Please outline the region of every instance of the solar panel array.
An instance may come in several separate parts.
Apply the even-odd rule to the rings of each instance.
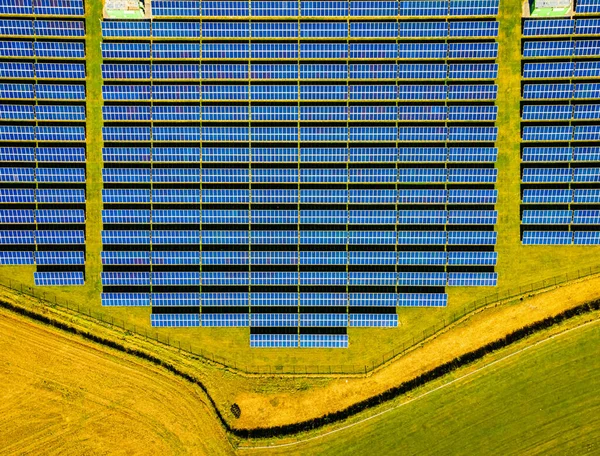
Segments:
[[[521,150],[521,192],[522,196],[521,217],[522,243],[526,245],[598,245],[600,221],[597,215],[600,208],[600,149],[598,145],[600,138],[600,40],[596,39],[600,31],[600,2],[579,0],[575,4],[575,17],[567,19],[523,19],[522,55]]]
[[[48,286],[83,285],[85,257],[86,160],[85,48],[84,0],[0,0],[0,265],[36,265],[35,284]]]
[[[153,1],[151,21],[103,21],[103,101],[103,304],[109,306],[150,306],[154,326],[249,327],[252,347],[347,347],[347,327],[397,327],[399,307],[443,307],[447,303],[446,286],[494,286],[496,257],[496,116],[497,1],[454,1],[446,2],[267,2]]]

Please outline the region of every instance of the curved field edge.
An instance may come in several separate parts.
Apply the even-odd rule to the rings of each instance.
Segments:
[[[597,348],[600,343],[600,312],[594,312],[570,320],[497,352],[473,364],[387,404],[354,417],[343,423],[291,438],[244,442],[237,448],[245,455],[346,454],[366,454],[372,452],[383,454],[595,454],[600,446],[600,397],[597,393],[600,383],[600,360],[597,356]]]
[[[132,454],[141,455],[174,454],[223,455],[234,453],[227,434],[218,423],[205,395],[197,386],[180,377],[142,360],[85,340],[71,334],[0,308],[0,380],[2,387],[0,394],[0,430],[1,454]]]
[[[600,278],[583,281],[526,299],[523,303],[509,307],[503,310],[529,308],[543,297],[547,301],[566,303],[566,308],[544,319],[535,321],[471,351],[465,351],[447,362],[438,364],[429,370],[422,366],[422,373],[405,381],[393,376],[396,381],[389,386],[373,379],[379,374],[386,373],[387,369],[366,379],[343,379],[348,388],[367,382],[383,390],[379,394],[366,395],[371,389],[365,390],[362,400],[353,402],[349,407],[341,407],[335,411],[317,415],[311,419],[311,411],[305,410],[299,416],[306,419],[280,425],[271,425],[267,421],[258,426],[241,426],[241,420],[235,421],[229,411],[229,406],[245,393],[262,394],[263,405],[267,403],[277,409],[272,396],[282,395],[281,390],[285,388],[285,395],[294,397],[308,395],[316,399],[328,395],[330,386],[342,380],[304,379],[288,379],[242,378],[224,369],[194,360],[174,350],[146,342],[134,336],[121,333],[71,315],[38,304],[37,309],[5,300],[1,301],[2,306],[37,320],[81,336],[87,339],[138,357],[167,369],[172,373],[198,385],[207,395],[220,422],[229,433],[242,438],[259,438],[288,435],[324,426],[336,422],[385,402],[483,357],[488,353],[522,339],[541,329],[545,329],[582,313],[590,312],[600,307],[600,300],[590,300],[589,296],[576,288],[593,289],[596,297]],[[416,353],[436,343],[450,332],[422,347]],[[242,406],[242,418],[251,411]],[[549,299],[556,293],[563,299]],[[565,298],[565,291],[569,291],[570,299]],[[401,359],[388,367],[401,364]],[[500,309],[489,309],[501,314]],[[269,393],[270,389],[276,390],[275,394]],[[483,312],[472,318],[481,317]],[[488,323],[489,318],[482,318]],[[263,415],[264,411],[255,415]]]

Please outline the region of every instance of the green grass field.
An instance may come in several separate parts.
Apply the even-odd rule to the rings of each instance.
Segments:
[[[347,350],[319,349],[304,350],[276,349],[249,349],[247,328],[180,328],[152,330],[188,346],[213,352],[231,361],[255,366],[300,365],[362,365],[378,358],[411,337],[421,335],[423,331],[448,320],[466,304],[480,298],[527,284],[600,264],[600,247],[582,246],[522,246],[520,242],[519,223],[520,182],[520,35],[521,0],[501,0],[500,13],[498,99],[499,115],[497,124],[499,131],[497,145],[499,149],[498,170],[498,243],[496,249],[499,253],[497,269],[499,279],[497,288],[448,288],[449,303],[447,308],[440,309],[412,308],[399,309],[399,327],[392,329],[350,329],[350,346]],[[87,152],[87,240],[86,285],[82,287],[40,287],[40,290],[91,308],[116,319],[123,319],[141,329],[150,329],[150,310],[141,308],[102,308],[100,304],[101,242],[102,134],[101,52],[100,54],[102,5],[99,1],[86,3],[87,13]],[[7,282],[10,277],[32,287],[34,267],[13,267],[1,266],[0,279]]]
[[[296,454],[313,455],[368,454],[435,455],[598,454],[600,448],[600,359],[597,355],[600,344],[600,325],[597,321],[561,335],[507,358],[505,351],[498,353],[500,359],[497,363],[413,401],[367,421],[308,442],[276,449],[241,449],[238,454],[267,456]],[[448,382],[454,377],[450,376],[415,393],[413,398]],[[454,373],[455,378],[463,376],[464,370]],[[473,367],[482,367],[488,360]]]

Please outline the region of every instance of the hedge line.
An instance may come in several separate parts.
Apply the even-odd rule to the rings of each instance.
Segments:
[[[559,324],[576,316],[600,310],[600,299],[563,311],[555,316],[546,318],[517,330],[499,339],[458,357],[397,386],[391,388],[377,395],[359,402],[342,410],[334,412],[312,419],[280,426],[242,429],[231,426],[221,413],[205,385],[195,377],[182,371],[174,365],[144,351],[127,347],[117,342],[75,328],[67,324],[18,306],[0,300],[0,306],[22,315],[84,338],[145,360],[162,367],[174,374],[200,387],[208,398],[220,422],[229,433],[241,438],[267,438],[282,437],[312,430],[344,420],[356,414],[381,404],[420,387],[449,373],[474,362],[495,351],[508,346],[533,334]]]

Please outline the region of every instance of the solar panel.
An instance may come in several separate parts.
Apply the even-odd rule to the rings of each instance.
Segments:
[[[394,313],[395,314],[349,314],[349,327],[394,327],[398,326],[398,315]]]
[[[82,272],[34,272],[34,282],[36,286],[56,286],[79,285],[84,285],[84,276]]]
[[[250,334],[250,348],[295,348],[299,347],[298,334]]]
[[[569,35],[574,34],[575,20],[571,19],[525,19],[523,27],[523,36],[548,36]]]
[[[568,231],[524,231],[522,241],[523,245],[563,245],[572,243],[573,233]]]
[[[201,314],[182,314],[178,313],[176,314],[151,314],[151,325],[154,327],[196,327],[201,326]]]
[[[131,306],[135,307],[142,306],[151,306],[150,293],[101,293],[101,302],[103,306]]]
[[[300,348],[348,348],[348,335],[344,334],[300,334]]]

